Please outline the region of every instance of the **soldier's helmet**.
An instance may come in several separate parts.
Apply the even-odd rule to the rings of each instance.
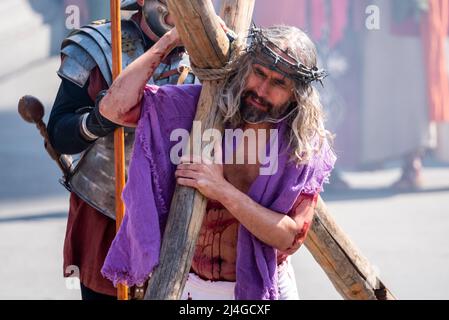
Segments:
[[[139,8],[139,6],[136,0],[121,0],[121,9],[124,10],[138,10]]]
[[[159,37],[161,37],[171,29],[174,27],[166,23],[166,18],[168,14],[168,8],[166,0],[145,0],[144,5],[142,9],[143,14],[148,25],[153,32]],[[136,10],[141,9],[136,0],[121,0],[121,10]]]

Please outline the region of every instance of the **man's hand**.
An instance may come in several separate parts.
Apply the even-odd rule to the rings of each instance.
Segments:
[[[209,199],[220,202],[221,196],[225,188],[234,187],[224,178],[223,171],[223,165],[214,163],[209,159],[198,157],[193,157],[193,160],[188,157],[181,158],[181,163],[177,168],[175,174],[178,184],[194,188],[198,190],[202,195]]]

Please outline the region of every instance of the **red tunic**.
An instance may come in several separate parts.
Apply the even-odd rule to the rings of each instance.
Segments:
[[[64,247],[64,276],[71,276],[69,272],[73,270],[73,266],[77,267],[79,271],[80,280],[83,285],[96,292],[113,296],[116,296],[116,291],[111,282],[103,277],[100,272],[110,246],[115,236],[115,221],[105,216],[79,198],[76,194],[72,193],[70,199],[70,205]],[[92,70],[89,80],[88,92],[91,99],[94,101],[98,92],[107,88],[107,84],[97,67]]]
[[[115,236],[115,221],[105,216],[90,206],[72,192],[70,199],[70,206],[64,246],[64,270],[69,271],[73,269],[68,266],[75,266],[79,269],[80,275],[80,280],[83,285],[96,292],[113,296],[116,296],[116,290],[110,281],[102,277],[100,272],[105,258],[112,242]]]

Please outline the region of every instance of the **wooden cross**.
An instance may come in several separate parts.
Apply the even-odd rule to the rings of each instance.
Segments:
[[[374,300],[395,299],[389,291],[378,278],[368,261],[359,252],[337,225],[328,212],[322,200],[320,199],[311,229],[305,244],[315,259],[320,264],[339,293],[346,299],[365,299]],[[161,250],[160,263],[153,273],[144,299],[164,300],[180,298],[191,266],[193,256],[206,208],[206,200],[198,191],[185,187],[177,186],[172,201]],[[211,1],[197,0],[167,0],[170,12],[174,17],[178,31],[194,65],[200,68],[221,68],[227,63],[230,49],[228,40],[218,21]],[[223,81],[204,81],[195,120],[201,122],[203,131],[210,128],[222,129],[222,120],[214,99]],[[249,29],[255,0],[222,0],[221,16],[229,27],[238,33],[244,32]]]
[[[161,249],[160,263],[150,279],[145,299],[180,299],[190,269],[193,256],[206,208],[206,199],[196,190],[178,185],[175,190],[165,231]],[[173,17],[180,36],[188,52],[192,62],[197,67],[207,69],[221,68],[227,63],[230,51],[229,41],[216,16],[212,1],[194,0],[168,0],[169,11]],[[222,131],[222,121],[217,105],[214,100],[223,81],[203,81],[195,121],[201,121],[201,135],[206,129],[214,128]],[[232,30],[243,32],[249,29],[254,4],[254,0],[224,0],[222,12],[225,21]],[[202,152],[193,146],[192,150]],[[199,142],[191,140],[192,145]]]

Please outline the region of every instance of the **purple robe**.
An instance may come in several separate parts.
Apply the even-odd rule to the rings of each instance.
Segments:
[[[176,167],[170,160],[170,150],[177,142],[170,141],[170,134],[175,129],[191,130],[201,89],[199,85],[167,86],[162,87],[146,86],[143,100],[141,116],[137,127],[134,147],[129,167],[128,178],[123,194],[126,210],[125,218],[111,246],[102,269],[102,274],[116,285],[120,283],[130,286],[143,284],[149,277],[154,268],[158,265],[162,238],[176,181],[174,174]],[[287,150],[288,141],[280,138],[279,145],[278,169],[275,175],[259,175],[249,189],[248,196],[261,205],[279,213],[287,214],[292,208],[296,200],[301,193],[313,194],[321,191],[323,183],[327,180],[333,168],[336,158],[326,141],[321,149],[306,165],[298,165],[289,160],[291,155]],[[240,224],[238,235],[235,298],[241,300],[274,300],[278,298],[276,249],[261,242]],[[279,137],[284,137],[287,126],[283,122],[279,126]]]

